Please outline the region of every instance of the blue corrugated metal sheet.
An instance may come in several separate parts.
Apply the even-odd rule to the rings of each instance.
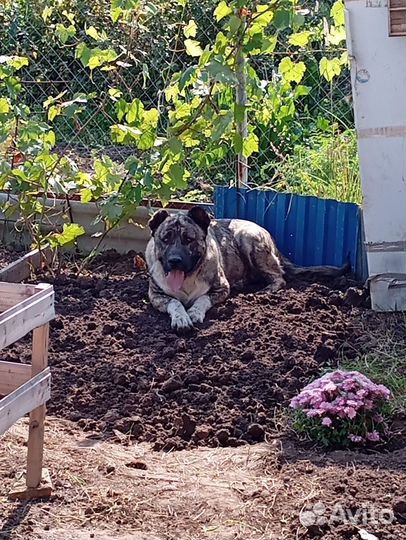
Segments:
[[[280,251],[297,265],[305,266],[322,265],[342,265],[349,257],[354,270],[360,278],[366,277],[364,258],[360,250],[362,243],[360,239],[360,209],[356,204],[320,199],[309,196],[302,196],[271,191],[241,189],[221,187],[216,187],[214,199],[215,217],[220,218],[238,218],[253,221],[264,227],[272,234]]]

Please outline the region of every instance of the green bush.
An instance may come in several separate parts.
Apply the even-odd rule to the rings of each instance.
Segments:
[[[279,191],[287,191],[299,194],[335,199],[341,201],[361,203],[361,193],[357,149],[356,135],[355,130],[347,130],[342,133],[317,133],[311,136],[305,144],[299,144],[294,147],[293,153],[277,164],[274,179],[271,183],[271,187]]]

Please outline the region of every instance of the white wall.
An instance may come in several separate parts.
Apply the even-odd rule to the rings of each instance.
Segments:
[[[381,310],[406,309],[406,201],[405,178],[406,146],[406,37],[388,37],[388,9],[386,0],[346,0],[347,45],[350,57],[354,108],[357,133],[363,200],[363,213],[373,309]]]

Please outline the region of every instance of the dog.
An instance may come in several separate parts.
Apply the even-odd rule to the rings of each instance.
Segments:
[[[215,220],[201,207],[195,206],[187,213],[170,214],[165,210],[158,210],[148,222],[152,236],[146,248],[146,261],[150,276],[149,287],[149,298],[152,306],[158,310],[169,314],[172,328],[177,331],[186,331],[192,329],[194,324],[203,322],[208,311],[211,307],[226,301],[231,289],[242,289],[249,284],[261,282],[267,291],[275,292],[286,285],[285,275],[305,274],[332,277],[346,273],[349,267],[348,263],[342,267],[327,266],[317,267],[297,267],[280,254],[270,233],[253,222],[237,219],[221,219]]]

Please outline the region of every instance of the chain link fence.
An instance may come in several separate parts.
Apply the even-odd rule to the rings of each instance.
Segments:
[[[150,14],[141,22],[134,17],[133,24],[111,25],[111,0],[59,0],[51,3],[38,0],[18,0],[2,3],[0,7],[0,30],[1,54],[28,56],[30,64],[20,72],[24,91],[23,98],[35,116],[47,120],[47,113],[43,103],[50,97],[62,94],[65,104],[79,95],[94,94],[79,114],[58,116],[54,121],[54,128],[57,138],[57,150],[73,157],[84,170],[92,171],[92,156],[108,155],[119,163],[137,151],[132,147],[112,144],[109,127],[117,121],[113,101],[106,99],[108,87],[118,88],[126,100],[140,99],[146,107],[165,107],[163,92],[173,73],[184,69],[196,61],[183,51],[183,27],[192,18],[197,24],[197,39],[204,45],[212,43],[219,29],[213,18],[213,11],[218,2],[214,0],[190,0],[183,6],[176,0],[164,0],[151,3]],[[326,50],[301,51],[295,56],[306,63],[307,68],[302,84],[311,88],[310,93],[293,104],[285,94],[279,106],[278,118],[270,111],[258,124],[256,129],[260,142],[259,152],[251,157],[249,176],[251,185],[272,185],[278,178],[278,169],[291,153],[296,144],[305,142],[310,132],[324,122],[336,123],[340,130],[353,127],[350,75],[347,68],[331,83],[320,77],[318,63],[321,57],[331,54]],[[93,26],[105,36],[99,47],[113,47],[119,54],[118,68],[110,71],[96,70],[92,72],[75,57],[75,43],[82,41],[92,42],[85,30]],[[207,170],[192,171],[192,186],[188,197],[209,198],[214,183],[227,184],[235,177],[235,160],[231,155]],[[275,53],[254,61],[253,65],[263,85],[276,88],[278,84],[277,67],[282,56],[293,53],[287,48],[282,51],[279,45]],[[77,29],[75,35],[63,42],[68,35],[71,24]],[[285,119],[280,113],[280,107],[285,107]]]

